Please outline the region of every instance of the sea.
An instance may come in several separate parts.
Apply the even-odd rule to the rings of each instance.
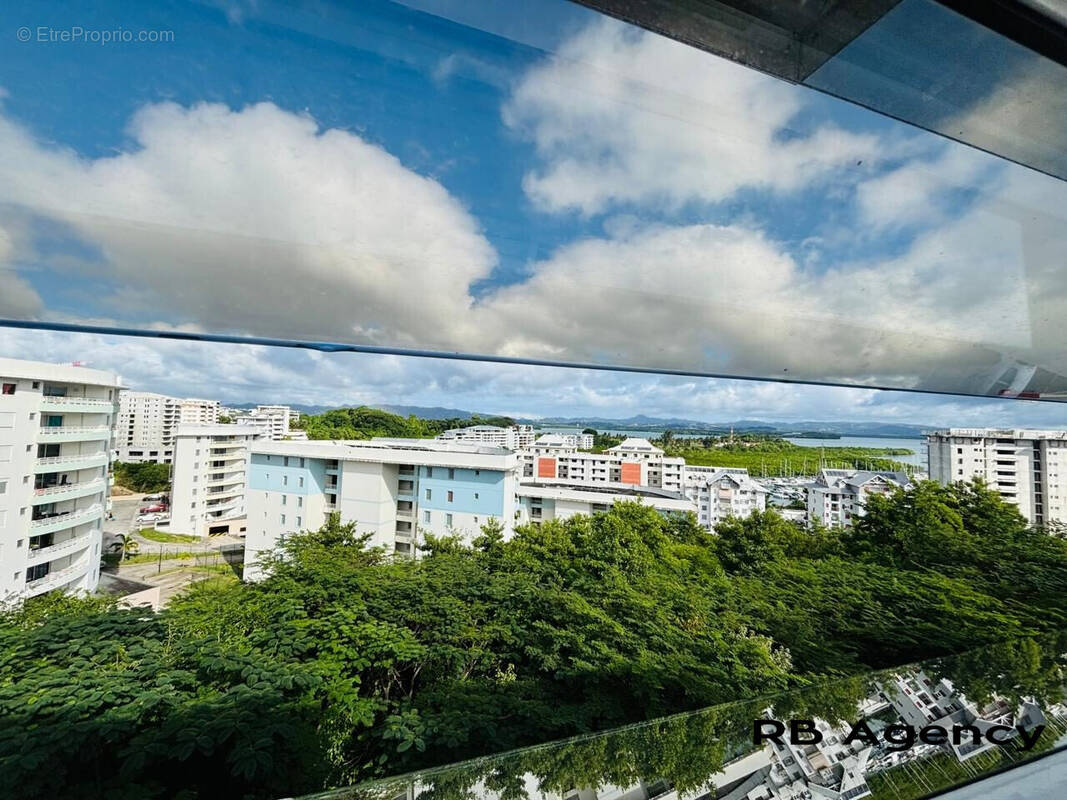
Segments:
[[[812,448],[847,447],[880,448],[895,448],[912,450],[910,455],[893,456],[893,460],[904,462],[925,469],[927,465],[923,440],[909,438],[844,436],[834,439],[823,439],[796,437],[783,437],[787,440],[799,446]],[[603,433],[642,438],[653,439],[661,435],[663,431],[616,430],[598,429]],[[542,432],[575,433],[582,429],[562,427],[553,428],[547,427],[538,430]],[[705,434],[684,434],[676,433],[674,438],[702,438]]]

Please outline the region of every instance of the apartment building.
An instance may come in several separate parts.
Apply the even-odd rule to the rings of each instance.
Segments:
[[[286,439],[306,439],[306,434],[301,430],[294,431],[291,427],[292,423],[299,419],[300,414],[286,405],[259,405],[247,414],[234,418],[234,422],[239,425],[248,425],[262,428],[270,439],[276,441]]]
[[[0,358],[0,598],[30,597],[54,590],[91,592],[98,585],[101,548],[101,521],[106,510],[109,491],[108,471],[111,439],[120,384],[116,374],[82,367]]]
[[[807,518],[810,523],[817,521],[828,527],[850,527],[858,517],[863,516],[867,500],[872,494],[886,495],[900,488],[908,488],[912,485],[910,477],[905,472],[843,469],[822,469],[812,484],[806,487],[807,501]]]
[[[172,463],[174,456],[174,436],[179,425],[205,424],[216,424],[219,416],[219,404],[215,401],[172,397],[156,393],[123,391],[120,395],[118,421],[115,428],[114,446],[119,461],[137,463]]]
[[[253,441],[248,476],[245,575],[250,579],[261,577],[256,565],[258,554],[273,547],[286,533],[320,528],[329,513],[337,511],[344,522],[356,522],[359,533],[371,533],[371,545],[385,548],[389,552],[414,555],[423,532],[441,536],[455,533],[468,541],[479,534],[481,526],[494,518],[503,525],[507,536],[514,529],[518,456],[506,448],[457,441],[380,438],[365,442],[289,441]]]
[[[562,520],[577,515],[589,515],[610,510],[616,502],[637,500],[665,514],[695,512],[695,505],[693,501],[677,493],[646,487],[637,487],[627,484],[600,484],[588,486],[576,486],[572,484],[520,483],[517,490],[517,522],[539,524],[543,521],[557,519]]]
[[[1015,736],[1020,725],[1025,731],[1045,722],[1045,716],[1040,707],[1026,700],[1016,704],[996,695],[981,703],[976,703],[957,691],[948,678],[934,679],[923,670],[899,674],[879,683],[879,689],[906,724],[919,728],[929,725],[938,725],[948,729],[964,725],[971,726],[982,734],[982,741],[975,742],[973,736],[964,737],[958,742],[949,740],[943,746],[962,762],[996,748],[997,744],[987,738],[986,734],[990,727],[999,725],[1008,727],[1007,737]]]
[[[744,518],[756,511],[766,511],[768,491],[760,484],[751,478],[746,468],[729,468],[709,466],[688,466],[684,467],[684,495],[693,502],[699,523],[709,530],[714,530],[715,526],[730,516]]]
[[[1057,430],[952,428],[927,434],[929,477],[943,484],[980,477],[1005,500],[1014,504],[1031,523],[1067,522],[1067,431]]]
[[[780,742],[769,741],[767,748],[771,756],[769,767],[752,776],[752,785],[746,793],[730,793],[725,795],[729,800],[755,798],[782,800],[795,800],[819,798],[843,800],[860,800],[872,794],[866,780],[869,760],[874,748],[859,740],[845,744],[848,733],[846,728],[832,725],[824,719],[814,718],[814,724],[823,737],[819,743],[792,744],[787,737]]]
[[[240,535],[245,529],[246,507],[246,477],[249,461],[249,444],[265,436],[263,429],[232,424],[183,425],[176,428],[172,480],[170,519],[168,524],[157,526],[169,532],[201,536],[220,534]]]
[[[532,425],[521,425],[506,427],[483,425],[475,425],[470,427],[450,429],[443,432],[436,437],[438,440],[461,441],[503,447],[512,450],[524,450],[530,447],[536,438]]]
[[[591,434],[575,432],[577,433],[553,433],[543,434],[534,441],[534,446],[545,448],[550,447],[559,447],[580,450],[590,450],[594,447],[595,437]]]
[[[685,461],[681,458],[667,457],[662,449],[656,447],[645,439],[630,438],[600,454],[582,452],[575,446],[556,437],[545,436],[537,440],[530,449],[521,453],[523,481],[530,482],[569,483],[586,485],[600,483],[623,484],[663,489],[675,493],[683,494]]]

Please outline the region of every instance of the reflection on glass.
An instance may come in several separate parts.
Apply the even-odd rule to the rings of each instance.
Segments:
[[[328,3],[294,13],[270,2],[225,12],[201,5],[122,10],[126,29],[171,32],[165,41],[81,45],[32,39],[10,50],[0,124],[0,318],[195,334],[223,333],[532,359],[984,394],[1057,398],[1064,394],[1062,260],[1067,248],[1062,182],[560,1],[513,8],[505,16],[493,5],[369,3],[352,8]],[[68,12],[41,4],[34,14],[45,32],[71,25]],[[104,23],[116,12],[105,5],[77,24]]]

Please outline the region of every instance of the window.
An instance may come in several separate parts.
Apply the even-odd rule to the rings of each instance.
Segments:
[[[281,497],[281,502],[282,506],[287,505],[287,496],[283,494]]]
[[[299,515],[296,518],[296,527],[298,528],[302,527],[302,519]]]
[[[475,492],[477,493],[474,493],[474,499],[477,500],[479,499],[479,493]]]
[[[445,518],[445,523],[447,527],[451,528],[453,524],[453,515],[450,513],[446,513]]]
[[[283,474],[282,483],[283,487],[288,485],[288,476]]]
[[[301,508],[302,508],[302,502],[303,498],[301,496],[297,496],[297,506]]]
[[[40,382],[38,381],[33,381],[32,384],[32,388],[35,389],[39,389],[40,387]]]
[[[429,501],[430,500],[432,499],[432,490],[428,488],[425,491],[425,499]]]
[[[11,395],[15,394],[16,384],[12,383],[2,383],[2,394],[7,395]]]
[[[302,488],[304,485],[304,477],[300,476],[298,479],[298,486]]]
[[[426,476],[430,478],[434,477],[433,476],[433,468],[431,467],[426,467]]]
[[[455,478],[455,469],[453,468],[448,468],[448,479],[450,480],[454,480]]]
[[[5,494],[7,490],[7,480],[0,480],[0,495]]]
[[[474,518],[473,516],[473,523],[477,525],[479,523],[479,519],[476,515]]]
[[[280,517],[280,523],[283,525],[287,524],[286,523],[286,515],[282,514]]]
[[[450,490],[448,491],[447,492],[447,501],[449,502],[453,502],[454,498],[454,492]]]
[[[426,525],[431,523],[431,511],[423,511],[423,521]]]

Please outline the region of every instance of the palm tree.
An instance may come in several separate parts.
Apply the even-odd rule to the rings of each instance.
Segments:
[[[120,561],[124,561],[128,556],[136,553],[139,549],[139,542],[133,538],[133,534],[120,534],[117,541],[112,544],[110,548],[115,551],[121,553]]]

